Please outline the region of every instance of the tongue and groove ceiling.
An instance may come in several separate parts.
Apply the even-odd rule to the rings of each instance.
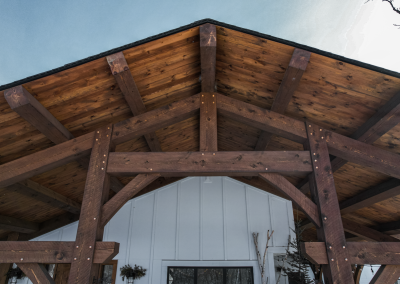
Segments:
[[[11,109],[4,97],[4,90],[20,84],[28,91],[63,125],[76,137],[88,133],[108,124],[123,121],[133,115],[110,69],[106,56],[118,51],[123,52],[147,111],[153,110],[201,92],[199,28],[200,22],[162,36],[115,50],[64,68],[1,87],[0,96],[0,165],[53,146],[55,144]],[[400,74],[355,62],[306,47],[246,31],[217,22],[216,88],[219,93],[266,109],[270,109],[296,46],[311,51],[311,58],[284,114],[300,120],[308,120],[326,128],[347,136],[351,135],[400,91]],[[40,224],[57,216],[62,216],[66,212],[58,207],[42,201],[33,194],[22,194],[9,188],[1,188],[0,193],[0,215]],[[31,180],[78,203],[82,202],[87,170],[76,161],[36,176]],[[356,164],[348,163],[334,173],[339,202],[344,201],[390,179],[386,176]],[[253,151],[261,133],[259,129],[243,124],[218,114],[218,151]],[[156,132],[162,151],[199,151],[199,114]],[[368,227],[400,220],[400,195],[391,198],[347,214],[345,217]],[[392,152],[400,153],[400,125],[397,125],[372,144]],[[303,150],[303,145],[274,135],[266,150]],[[128,152],[134,151],[145,152],[151,151],[145,139],[141,137],[118,145],[115,151]],[[283,196],[258,177],[237,179],[278,195]],[[146,192],[177,180],[177,178],[160,178],[141,192]],[[315,239],[315,231],[309,229],[305,234],[308,239]],[[302,177],[289,177],[290,181],[296,185],[301,182]],[[0,229],[0,236],[6,236],[10,231]],[[118,178],[125,185],[132,178]],[[305,217],[300,211],[299,218]]]

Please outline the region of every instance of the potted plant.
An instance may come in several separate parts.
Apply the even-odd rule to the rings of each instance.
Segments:
[[[120,268],[120,269],[121,272],[120,277],[121,275],[123,282],[126,276],[127,279],[131,278],[134,279],[139,279],[145,276],[146,274],[147,269],[145,269],[140,266],[134,265],[134,268],[133,268],[128,264]]]

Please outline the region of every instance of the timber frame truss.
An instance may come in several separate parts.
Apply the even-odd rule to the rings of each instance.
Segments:
[[[399,185],[400,171],[400,156],[370,145],[377,139],[376,131],[388,131],[399,122],[399,95],[387,104],[384,114],[380,113],[366,123],[366,127],[352,137],[347,137],[325,129],[309,121],[299,121],[283,114],[310,59],[310,52],[295,49],[271,111],[221,95],[216,90],[215,76],[216,68],[216,26],[207,23],[200,28],[201,79],[202,93],[173,103],[164,107],[147,112],[122,52],[107,57],[110,68],[132,111],[134,117],[75,138],[31,95],[21,85],[8,90],[4,94],[11,107],[58,145],[21,158],[0,166],[0,187],[28,186],[29,178],[75,160],[79,161],[88,171],[82,206],[60,196],[49,196],[45,189],[41,190],[42,195],[63,205],[70,214],[80,212],[76,242],[38,242],[18,241],[14,238],[0,244],[0,263],[16,263],[34,283],[54,283],[41,264],[46,263],[72,263],[68,283],[92,283],[93,278],[99,277],[100,263],[106,263],[118,253],[119,244],[114,242],[103,242],[103,228],[125,203],[160,176],[173,177],[221,175],[232,176],[258,176],[286,195],[308,218],[310,224],[316,227],[319,242],[303,243],[302,250],[311,262],[322,267],[326,283],[354,284],[354,277],[351,265],[383,264],[371,283],[394,283],[400,275],[400,244],[398,239],[341,218],[341,212],[356,205],[351,202],[345,206],[339,205],[332,173],[347,162],[356,163],[392,177],[395,182],[386,192]],[[228,152],[217,152],[217,113],[241,122],[257,127],[263,131],[257,144],[256,151]],[[200,113],[200,152],[162,152],[155,131],[191,117]],[[274,134],[303,144],[305,151],[264,151]],[[152,152],[113,152],[116,145],[140,136],[144,136]],[[295,187],[282,175],[308,174],[300,189]],[[344,228],[349,230],[374,242],[346,242]],[[124,186],[114,177],[134,175],[134,179]],[[37,231],[25,224],[23,234]],[[112,198],[108,198],[109,188],[117,192]],[[372,198],[371,194],[363,198],[363,202]],[[390,123],[385,123],[386,116],[391,116]],[[9,220],[9,228],[16,224]],[[337,157],[331,161],[329,154]],[[39,228],[39,234],[47,230]]]

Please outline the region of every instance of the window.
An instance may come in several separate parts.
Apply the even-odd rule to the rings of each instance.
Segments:
[[[168,267],[168,280],[167,284],[254,284],[253,275],[253,267]]]

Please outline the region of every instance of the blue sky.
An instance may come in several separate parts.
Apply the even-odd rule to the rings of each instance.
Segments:
[[[0,0],[0,34],[2,39],[0,47],[0,85],[34,75],[101,52],[206,18],[210,18],[231,24],[311,46],[334,53],[400,72],[400,58],[397,53],[400,46],[400,30],[394,27],[394,23],[400,24],[400,17],[390,10],[387,4],[377,0],[365,4],[365,0],[282,0],[278,1],[262,0],[204,0],[200,1],[184,0],[173,0],[169,1],[149,0],[145,1],[129,0],[110,1],[100,0],[95,1],[71,0],[66,1],[52,0],[29,1],[25,0]]]

